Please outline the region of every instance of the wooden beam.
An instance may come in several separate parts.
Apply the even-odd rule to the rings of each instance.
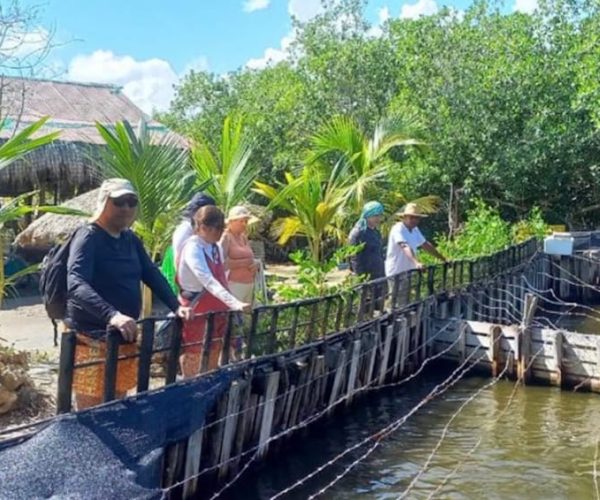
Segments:
[[[267,385],[265,397],[264,410],[262,417],[260,432],[258,449],[257,453],[259,457],[263,457],[266,453],[268,449],[268,441],[271,435],[272,429],[273,417],[280,376],[280,371],[276,371],[269,374],[267,378]]]

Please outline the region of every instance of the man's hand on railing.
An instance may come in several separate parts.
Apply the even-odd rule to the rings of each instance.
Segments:
[[[110,320],[109,325],[118,329],[126,342],[135,342],[137,335],[137,328],[136,321],[132,318],[126,315],[117,312]]]

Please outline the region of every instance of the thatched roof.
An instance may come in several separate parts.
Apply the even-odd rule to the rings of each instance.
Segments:
[[[77,83],[6,77],[0,75],[0,113],[5,119],[0,132],[0,141],[8,139],[15,132],[45,116],[51,117],[38,134],[45,134],[60,129],[61,133],[58,141],[51,145],[41,148],[22,160],[0,171],[0,196],[11,196],[43,187],[60,195],[71,195],[77,189],[89,190],[99,185],[99,176],[90,155],[96,158],[104,142],[95,126],[95,121],[109,126],[125,119],[134,126],[145,118],[149,131],[159,139],[170,133],[166,127],[148,117],[123,94],[120,87],[110,85]],[[185,147],[185,141],[180,137],[181,144]]]
[[[48,249],[58,242],[65,241],[72,232],[87,221],[88,217],[84,217],[61,215],[48,213],[43,215],[32,223],[23,231],[17,235],[15,242],[19,247],[34,248],[42,250]],[[92,214],[96,205],[98,194],[98,188],[78,196],[64,203],[63,206],[76,209]]]

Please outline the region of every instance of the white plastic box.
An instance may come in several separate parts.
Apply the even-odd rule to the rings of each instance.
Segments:
[[[544,239],[544,252],[548,254],[557,255],[572,255],[573,251],[574,239],[570,233],[554,233],[550,236],[549,236]]]

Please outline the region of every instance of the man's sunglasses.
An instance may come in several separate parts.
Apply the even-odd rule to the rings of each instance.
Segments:
[[[130,208],[134,208],[138,206],[138,199],[134,197],[123,197],[119,198],[113,198],[112,201],[113,205],[119,208],[121,208],[125,206],[126,205],[130,207]]]

